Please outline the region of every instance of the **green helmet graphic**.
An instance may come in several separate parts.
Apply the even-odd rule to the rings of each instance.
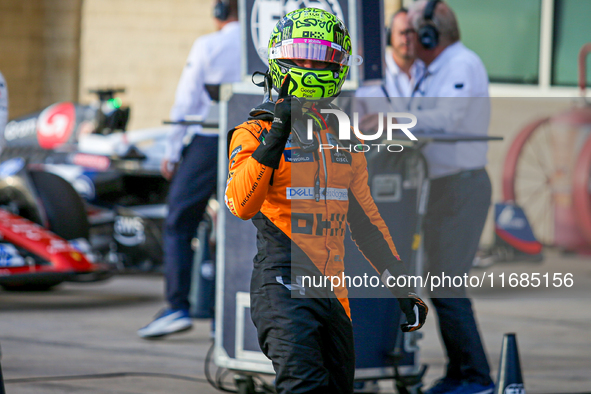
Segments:
[[[278,91],[287,74],[291,75],[291,84],[289,94],[302,98],[317,99],[334,97],[339,93],[349,70],[351,51],[351,40],[347,29],[343,22],[334,15],[321,9],[313,8],[304,8],[290,12],[277,23],[270,38],[268,50],[269,68],[274,88]],[[295,60],[308,60],[319,62],[327,62],[328,66],[324,68],[308,68],[296,65]]]

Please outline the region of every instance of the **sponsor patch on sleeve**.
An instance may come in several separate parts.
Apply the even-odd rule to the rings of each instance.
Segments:
[[[242,145],[240,145],[237,147],[231,152],[230,159],[231,161],[242,149]]]
[[[226,195],[225,199],[226,205],[231,212],[236,216],[238,216],[237,215],[234,204],[233,198],[228,198]]]

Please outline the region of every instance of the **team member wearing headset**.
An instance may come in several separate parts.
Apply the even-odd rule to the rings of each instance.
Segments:
[[[417,56],[426,66],[411,97],[411,110],[419,120],[417,127],[426,132],[472,134],[485,136],[488,131],[490,105],[488,99],[488,77],[483,64],[479,57],[461,43],[457,20],[451,8],[444,1],[417,1],[410,6],[408,16],[412,26],[417,32]],[[465,276],[469,271],[477,250],[491,200],[491,185],[486,169],[487,142],[457,142],[453,143],[433,143],[426,146],[423,152],[428,163],[431,186],[425,224],[425,247],[430,275]],[[439,289],[431,293],[432,301],[438,315],[439,328],[448,359],[446,374],[425,394],[491,394],[495,386],[490,377],[490,370],[470,301],[464,287]]]
[[[192,275],[193,257],[191,241],[202,218],[210,197],[216,189],[218,140],[217,134],[205,134],[200,126],[176,126],[168,137],[164,159],[161,164],[161,172],[165,178],[171,180],[168,198],[168,213],[164,230],[164,255],[167,307],[149,324],[138,331],[139,336],[145,338],[159,337],[191,329],[192,323],[189,313],[189,295]],[[238,16],[237,0],[217,0],[214,9],[214,15],[217,31],[199,38],[194,43],[177,87],[175,102],[171,112],[171,120],[182,121],[188,114],[205,118],[209,111],[211,100],[205,86],[240,81],[240,69],[241,37]],[[185,145],[187,138],[191,143]]]
[[[289,13],[276,24],[269,42],[269,71],[273,86],[279,93],[276,103],[267,103],[251,111],[249,120],[229,132],[229,172],[225,197],[228,209],[239,218],[252,220],[257,229],[257,249],[251,283],[251,312],[262,351],[272,360],[276,375],[275,385],[278,393],[352,394],[355,360],[347,288],[341,283],[332,292],[330,287],[313,288],[301,280],[305,276],[319,278],[343,275],[345,225],[349,225],[353,239],[387,285],[394,283],[387,278],[397,277],[405,272],[389,233],[370,194],[364,153],[329,150],[318,151],[318,144],[339,144],[335,118],[321,113],[323,109],[336,108],[329,103],[339,92],[349,70],[351,40],[345,25],[332,14],[319,9],[303,8]],[[405,288],[390,287],[409,322],[401,327],[405,331],[415,331],[424,324],[427,308],[422,300]],[[308,140],[293,127],[302,118],[311,118],[314,124],[314,140]],[[339,141],[348,144],[360,141]]]

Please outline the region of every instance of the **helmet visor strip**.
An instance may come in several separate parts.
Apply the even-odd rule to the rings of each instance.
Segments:
[[[278,43],[270,50],[269,59],[302,59],[340,64],[345,65],[349,65],[349,55],[343,51],[340,45],[325,40],[306,38],[296,38],[282,41]]]

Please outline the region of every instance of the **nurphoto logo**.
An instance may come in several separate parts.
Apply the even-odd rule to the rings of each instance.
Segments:
[[[378,124],[377,131],[373,134],[363,134],[359,129],[359,115],[357,112],[353,113],[353,127],[351,127],[351,122],[349,116],[343,111],[336,109],[321,109],[320,112],[324,114],[334,114],[337,118],[339,125],[338,136],[341,141],[346,141],[351,139],[351,129],[357,138],[363,141],[374,141],[380,139],[385,131],[386,133],[386,140],[391,141],[393,138],[393,131],[401,131],[412,141],[418,141],[409,129],[417,125],[417,119],[415,115],[407,113],[388,112],[385,117],[383,113],[378,113]],[[403,150],[403,146],[399,144],[358,144],[346,146],[334,145],[330,144],[320,144],[319,151],[326,149],[346,150],[358,152],[368,152],[372,147],[377,147],[378,151],[384,146],[388,152],[399,152]],[[312,120],[309,119],[307,125],[307,136],[311,141],[313,133],[313,127]],[[410,119],[410,123],[397,123],[402,119]],[[384,127],[384,119],[386,120],[386,127]]]

